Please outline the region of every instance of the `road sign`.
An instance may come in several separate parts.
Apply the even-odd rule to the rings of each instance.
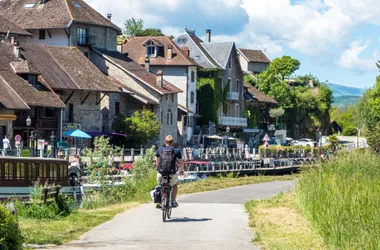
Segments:
[[[261,140],[264,141],[270,141],[270,139],[267,133],[266,133],[263,139]]]
[[[22,138],[21,137],[18,133],[15,137],[15,141],[18,142],[20,142]]]

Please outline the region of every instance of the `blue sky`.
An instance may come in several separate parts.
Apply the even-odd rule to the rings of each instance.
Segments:
[[[289,55],[300,60],[301,66],[297,74],[312,74],[316,76],[322,81],[363,88],[372,87],[379,72],[374,64],[380,57],[380,0],[229,0],[127,0],[113,0],[111,5],[108,1],[100,0],[86,0],[89,4],[102,14],[113,13],[112,21],[122,28],[125,20],[132,17],[141,18],[145,21],[145,28],[160,28],[165,34],[176,36],[183,32],[186,25],[189,30],[195,28],[197,36],[204,38],[205,29],[212,29],[212,42],[235,41],[238,47],[250,49],[262,49],[270,59],[285,55]]]

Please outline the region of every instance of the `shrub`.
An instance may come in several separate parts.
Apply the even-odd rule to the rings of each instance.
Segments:
[[[319,232],[328,246],[332,249],[380,249],[380,187],[379,182],[380,176],[380,172],[378,168],[378,162],[380,162],[380,156],[371,151],[359,150],[349,152],[340,152],[336,157],[332,158],[328,161],[320,162],[316,167],[304,171],[301,176],[296,191],[296,196],[300,207],[305,216]]]
[[[5,250],[15,250],[22,249],[22,238],[20,230],[16,219],[4,206],[0,205],[0,249]]]
[[[358,131],[356,127],[354,126],[349,126],[345,128],[344,128],[342,132],[342,135],[347,136],[353,136],[357,135]]]

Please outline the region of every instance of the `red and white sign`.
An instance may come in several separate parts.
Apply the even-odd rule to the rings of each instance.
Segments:
[[[266,133],[263,139],[261,140],[264,141],[270,141],[270,139],[267,133]]]
[[[19,134],[17,134],[14,139],[15,139],[16,142],[20,142],[22,138],[21,137]]]

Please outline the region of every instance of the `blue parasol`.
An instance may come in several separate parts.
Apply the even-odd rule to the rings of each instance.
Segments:
[[[92,138],[91,136],[84,132],[78,129],[76,130],[72,130],[65,132],[64,131],[64,135],[71,137],[82,138]]]

